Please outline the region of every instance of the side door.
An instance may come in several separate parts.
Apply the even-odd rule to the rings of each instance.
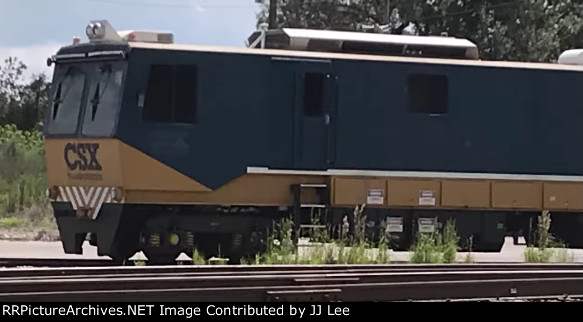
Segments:
[[[334,162],[335,146],[335,129],[337,86],[336,77],[333,73],[332,63],[328,60],[306,60],[295,63],[294,69],[295,79],[294,122],[294,165],[295,169],[318,170],[325,170]]]

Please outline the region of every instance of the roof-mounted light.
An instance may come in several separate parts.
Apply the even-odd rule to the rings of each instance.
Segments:
[[[161,31],[145,31],[139,30],[121,31],[117,31],[105,20],[96,20],[90,22],[86,27],[86,34],[90,41],[91,42],[99,42],[103,41],[114,42],[142,42],[165,43],[173,43],[174,39],[173,33]]]
[[[133,42],[139,42],[162,43],[171,44],[174,40],[174,36],[172,32],[154,31],[148,31],[130,30],[125,31],[119,31],[118,34],[124,41]]]
[[[109,41],[122,41],[121,37],[118,35],[116,30],[110,25],[108,21],[104,20],[98,20],[92,21],[86,26],[86,34],[90,41],[90,42]]]
[[[89,39],[96,39],[103,38],[105,35],[105,29],[101,23],[99,22],[95,22],[93,23],[89,23],[87,27],[86,28],[86,35],[87,35]]]

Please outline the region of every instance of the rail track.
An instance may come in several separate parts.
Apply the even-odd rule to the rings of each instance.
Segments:
[[[583,296],[583,264],[488,264],[410,265],[316,265],[248,266],[193,266],[131,267],[98,267],[5,269],[0,271],[0,301],[145,301],[174,302],[178,301],[201,302],[332,301],[405,301],[409,300],[442,301],[446,299],[459,300],[483,300],[487,299],[535,297],[539,299],[551,297],[559,298],[565,294],[570,295],[571,299]]]
[[[78,267],[115,266],[119,268],[120,264],[110,259],[96,259],[52,258],[0,258],[0,268],[29,267]],[[176,260],[176,265],[192,265],[192,261],[186,260]],[[126,262],[123,266],[130,266],[128,267],[137,266],[134,264],[141,261],[141,260],[131,260]],[[395,264],[405,264],[408,262],[392,262]],[[146,266],[148,261],[143,261]]]
[[[60,267],[93,266],[117,266],[114,261],[106,259],[82,259],[60,258],[0,258],[0,268],[25,267]]]

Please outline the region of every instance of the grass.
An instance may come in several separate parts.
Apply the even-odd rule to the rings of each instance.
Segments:
[[[455,228],[455,221],[449,219],[441,230],[438,229],[430,233],[419,233],[414,243],[411,248],[411,253],[410,261],[413,263],[452,263],[456,262],[456,258],[458,246],[458,237]]]
[[[267,251],[252,258],[245,258],[242,263],[250,265],[314,264],[387,264],[391,263],[389,248],[391,237],[386,231],[386,222],[381,222],[378,228],[379,240],[375,245],[366,238],[365,229],[366,216],[363,215],[363,206],[354,209],[354,219],[351,224],[345,219],[344,224],[338,227],[340,234],[340,240],[332,241],[331,234],[324,230],[311,230],[309,234],[311,245],[295,245],[293,239],[293,222],[286,218],[275,224],[271,229],[272,233],[268,238]],[[410,261],[414,263],[456,263],[458,237],[455,228],[455,221],[449,220],[443,228],[431,233],[419,233],[411,251]],[[210,264],[200,253],[195,253],[194,260],[196,264]],[[353,237],[346,237],[350,224],[354,225],[355,233]],[[469,263],[474,261],[469,252],[464,261]],[[314,220],[313,225],[318,224]]]
[[[19,217],[3,217],[5,218],[0,218],[0,225],[1,227],[10,228],[15,228],[24,226],[25,223],[23,219]]]
[[[548,263],[552,262],[559,263],[574,262],[574,254],[567,249],[567,245],[559,241],[549,232],[551,225],[551,213],[548,211],[543,211],[538,217],[537,229],[535,233],[535,241],[534,246],[528,246],[524,253],[524,258],[525,262],[534,263]]]
[[[206,261],[204,257],[201,253],[196,250],[194,250],[192,255],[193,265],[203,265],[207,262]]]
[[[0,126],[0,185],[0,226],[11,228],[23,228],[27,227],[44,228],[51,228],[55,226],[45,193],[47,182],[42,135],[37,131],[20,131],[13,125]]]
[[[473,263],[474,261],[473,254],[472,256],[473,244],[473,236],[470,236],[468,239],[468,247],[469,249],[464,258],[464,263]]]
[[[357,234],[352,238],[345,237],[337,241],[332,241],[331,235],[329,231],[311,228],[309,232],[310,245],[298,245],[294,243],[293,233],[294,223],[289,219],[285,218],[278,222],[271,228],[272,232],[267,240],[267,250],[263,253],[259,254],[252,258],[242,258],[242,264],[255,265],[315,264],[369,264],[376,263],[381,264],[390,263],[388,243],[389,237],[384,231],[386,226],[383,221],[380,226],[381,235],[380,242],[375,246],[365,239],[364,223],[366,218],[362,214],[363,207],[356,207],[354,224]],[[207,259],[201,254],[195,251],[193,261],[195,265],[210,264],[225,264],[217,258]],[[350,224],[346,222],[340,228],[341,236],[345,236]],[[319,224],[315,219],[311,224],[316,225]]]
[[[362,208],[356,207],[354,224],[356,233],[352,238],[347,238],[344,232],[348,230],[349,223],[345,222],[341,230],[341,241],[332,241],[329,233],[321,231],[312,231],[310,235],[311,245],[294,245],[292,237],[294,223],[288,219],[284,219],[273,227],[273,234],[269,237],[267,251],[252,258],[243,260],[243,264],[266,265],[291,264],[386,264],[391,263],[389,248],[390,235],[386,232],[386,226],[383,221],[379,227],[380,241],[375,245],[365,238],[364,225],[366,218],[362,213]],[[409,262],[414,263],[453,263],[457,262],[474,263],[472,253],[473,239],[471,235],[468,240],[469,250],[461,260],[457,261],[459,237],[456,232],[455,221],[449,219],[443,227],[429,233],[418,233],[410,251]],[[535,263],[560,262],[574,262],[574,256],[563,244],[555,240],[548,231],[550,227],[550,213],[543,213],[539,218],[539,227],[537,233],[537,247],[528,247],[524,254],[525,261]],[[200,265],[208,263],[201,254],[197,254],[195,262]]]
[[[388,244],[389,237],[385,231],[386,226],[384,222],[379,226],[380,241],[376,247],[365,238],[365,224],[366,218],[363,214],[363,206],[355,208],[355,214],[353,224],[356,232],[352,238],[345,237],[350,224],[346,221],[339,227],[341,239],[333,242],[329,231],[315,229],[310,231],[309,239],[313,242],[309,245],[300,245],[296,247],[293,240],[293,222],[288,219],[284,219],[272,229],[273,233],[268,240],[267,251],[245,262],[258,265],[265,264],[271,265],[278,264],[379,264],[390,263]],[[313,225],[319,224],[314,220]]]

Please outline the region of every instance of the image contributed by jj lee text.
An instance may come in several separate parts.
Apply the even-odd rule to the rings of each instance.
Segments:
[[[224,305],[218,304],[198,304],[194,303],[186,305],[180,304],[176,305],[170,304],[127,304],[123,305],[83,304],[71,304],[67,305],[47,304],[38,305],[24,304],[2,304],[2,318],[8,318],[12,316],[33,316],[37,317],[60,316],[156,316],[191,318],[202,316],[211,317],[237,317],[284,316],[300,318],[310,317],[351,316],[350,306],[338,304],[298,304],[300,303],[267,305],[261,304],[228,304]]]

